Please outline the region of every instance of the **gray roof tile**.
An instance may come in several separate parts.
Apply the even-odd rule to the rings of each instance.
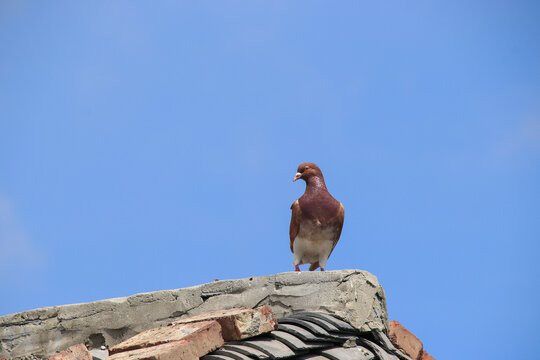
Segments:
[[[243,342],[242,342],[238,344],[227,343],[223,345],[221,349],[232,350],[238,352],[242,354],[250,357],[254,359],[258,359],[262,360],[271,358],[266,354],[254,348],[249,346],[243,345]]]
[[[280,359],[313,360],[411,360],[395,354],[396,350],[384,333],[362,333],[347,323],[328,314],[307,312],[301,312],[279,320],[278,329],[246,340],[229,342],[225,344],[219,349],[208,355],[204,356],[202,360],[269,360]]]
[[[386,351],[382,347],[375,343],[369,340],[364,338],[357,339],[360,344],[370,349],[376,355],[378,359],[383,360],[399,360],[399,358],[395,355]]]
[[[374,336],[376,343],[379,345],[388,352],[392,353],[402,360],[412,360],[412,358],[406,355],[395,347],[387,336],[379,330],[376,330],[372,332]]]
[[[357,333],[358,331],[348,323],[331,315],[323,313],[311,312],[304,312],[295,314],[296,315],[304,314],[309,316],[319,318],[327,321],[331,323],[338,328],[341,332]]]
[[[291,324],[299,326],[304,328],[308,330],[318,337],[319,337],[327,341],[338,342],[342,342],[350,338],[354,338],[349,334],[338,332],[330,332],[326,330],[321,326],[315,323],[312,319],[308,320],[297,318],[292,317],[288,317],[281,320],[282,323],[287,324]],[[321,321],[316,319],[315,321]]]
[[[320,326],[310,321],[305,320],[296,318],[289,317],[284,319],[283,320],[282,318],[281,323],[288,324],[292,324],[300,326],[310,331],[316,335],[326,337],[331,337],[330,333]]]
[[[299,318],[297,319],[307,320],[316,324],[320,326],[327,331],[332,332],[338,332],[341,330],[340,329],[331,323],[323,319],[316,317],[315,317],[308,313],[301,313],[299,314],[295,314],[290,317],[295,318]]]
[[[322,355],[316,354],[308,354],[306,355],[305,355],[295,358],[297,360],[328,360],[330,359]]]
[[[280,359],[295,356],[296,354],[293,350],[283,343],[277,340],[266,337],[258,337],[243,341],[246,346],[252,347],[268,355],[274,359]]]
[[[217,349],[213,354],[225,356],[229,358],[231,358],[235,360],[251,360],[253,359],[237,351],[225,349]],[[203,359],[206,360],[208,359]]]
[[[293,350],[297,352],[308,351],[313,349],[324,348],[334,345],[332,343],[316,342],[305,342],[299,338],[289,333],[279,330],[275,330],[270,333],[270,336],[290,347]]]
[[[335,347],[334,348],[326,349],[321,351],[321,354],[327,357],[332,360],[370,360],[375,359],[375,355],[367,349],[362,347],[353,347],[349,348]]]
[[[282,330],[282,331],[290,333],[300,338],[301,340],[311,342],[327,342],[327,340],[323,338],[317,336],[311,332],[299,326],[290,324],[286,324],[280,323],[278,326],[278,330]]]
[[[203,360],[235,360],[235,359],[228,356],[225,356],[217,354],[212,354],[210,355],[206,355],[201,358]]]

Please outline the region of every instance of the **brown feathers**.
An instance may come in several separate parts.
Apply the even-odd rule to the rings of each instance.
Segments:
[[[290,226],[290,246],[293,253],[293,264],[299,272],[298,265],[308,263],[312,264],[309,270],[313,270],[320,266],[323,271],[328,258],[338,241],[340,236],[344,220],[344,210],[343,205],[332,197],[326,187],[322,173],[319,167],[312,163],[304,163],[299,166],[296,175],[293,180],[303,179],[306,183],[305,193],[291,205],[292,214]]]

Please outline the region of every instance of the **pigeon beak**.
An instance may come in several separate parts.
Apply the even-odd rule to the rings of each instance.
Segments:
[[[301,178],[302,174],[300,173],[296,173],[295,177],[293,178],[293,182]]]

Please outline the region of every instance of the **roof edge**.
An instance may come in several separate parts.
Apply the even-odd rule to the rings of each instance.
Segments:
[[[46,356],[75,344],[86,343],[89,347],[112,346],[144,330],[164,325],[176,320],[212,311],[243,307],[253,308],[267,304],[278,318],[302,311],[324,312],[343,319],[361,331],[370,331],[376,329],[387,332],[388,322],[384,292],[376,277],[368,272],[354,269],[319,272],[289,272],[272,275],[232,280],[223,280],[181,289],[141,293],[126,297],[103,300],[94,302],[50,307],[32,310],[0,317],[0,357],[15,358],[31,355]]]

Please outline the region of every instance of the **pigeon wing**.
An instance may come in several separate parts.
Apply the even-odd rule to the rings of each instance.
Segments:
[[[330,253],[331,254],[337,243],[339,239],[341,234],[344,221],[344,208],[342,204],[340,202],[340,206],[339,208],[337,216],[336,214],[335,226],[337,231],[334,239],[332,249]]]
[[[293,251],[293,244],[296,237],[298,233],[300,225],[300,219],[301,211],[300,207],[299,202],[297,199],[291,206],[292,213],[291,217],[289,233],[290,239],[290,248],[292,253]]]

